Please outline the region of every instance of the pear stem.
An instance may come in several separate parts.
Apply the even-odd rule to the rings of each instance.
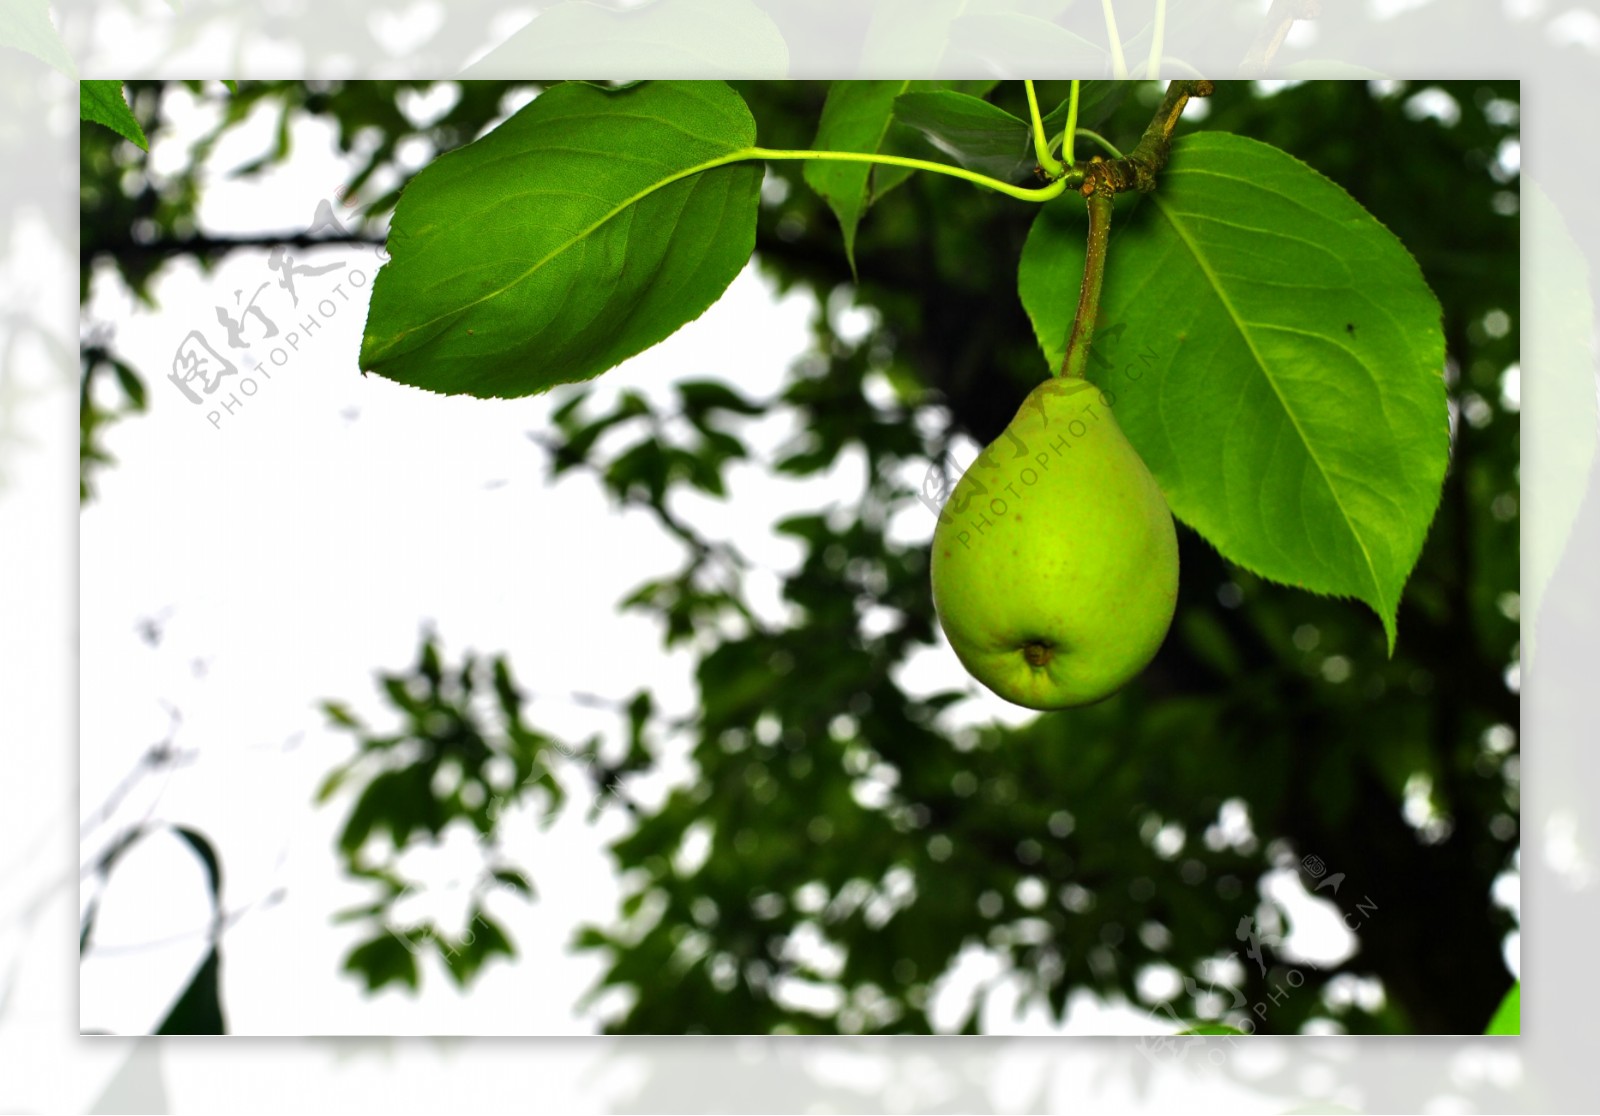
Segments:
[[[1115,193],[1127,191],[1149,192],[1155,188],[1157,177],[1168,159],[1172,134],[1190,97],[1211,95],[1214,83],[1204,80],[1175,80],[1169,83],[1164,97],[1134,151],[1107,161],[1095,156],[1083,169],[1080,190],[1087,200],[1088,233],[1084,272],[1077,309],[1058,377],[1084,379],[1099,308]]]
[[[1080,291],[1080,298],[1059,376],[1070,379],[1083,379],[1097,318],[1104,276],[1114,195],[1110,189],[1098,189],[1087,198],[1088,232],[1084,276]]]

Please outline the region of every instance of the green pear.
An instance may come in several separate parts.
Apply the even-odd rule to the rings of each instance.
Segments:
[[[961,662],[976,679],[1008,701],[1034,709],[1053,710],[1096,702],[1121,688],[1145,667],[1162,644],[1174,612],[1178,580],[1178,554],[1173,520],[1163,495],[1096,388],[1085,380],[1053,378],[1031,392],[1003,434],[972,463],[945,504],[933,537],[931,577],[934,602],[943,629]]]

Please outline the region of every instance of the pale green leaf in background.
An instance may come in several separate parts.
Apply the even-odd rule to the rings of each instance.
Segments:
[[[46,0],[3,0],[0,4],[0,47],[8,47],[23,51],[38,58],[68,77],[77,78],[77,70],[52,22]]]
[[[1069,31],[1055,21],[1071,7],[1070,0],[878,0],[866,34],[862,62],[862,73],[904,72],[983,73],[1019,78],[1081,70],[1101,71],[1107,55],[1104,47]]]
[[[1521,610],[1526,622],[1523,658],[1531,664],[1536,657],[1545,590],[1564,554],[1587,489],[1597,446],[1596,342],[1590,269],[1561,214],[1536,182],[1526,178],[1521,185],[1523,229],[1527,235],[1522,366],[1534,371],[1537,388],[1518,400],[1520,409],[1543,435],[1522,446],[1521,476],[1524,499],[1533,506],[1525,519]]]
[[[941,61],[947,48],[951,24],[967,5],[967,0],[877,0],[865,35],[861,73],[871,74],[939,71]]]
[[[128,107],[123,92],[121,81],[80,81],[80,118],[104,125],[143,149],[148,150],[148,142],[139,123]]]
[[[1164,490],[1174,513],[1241,568],[1312,592],[1361,599],[1378,613],[1392,651],[1399,598],[1438,504],[1450,448],[1439,306],[1406,248],[1342,189],[1277,147],[1225,133],[1204,133],[1178,139],[1156,192],[1115,219],[1089,377],[1112,395],[1118,421]],[[1052,371],[1059,365],[1074,310],[1084,251],[1082,201],[1047,204],[1033,226],[1019,273],[1019,290]]]
[[[775,22],[752,0],[657,0],[621,11],[595,4],[570,0],[547,7],[531,22],[462,73],[469,78],[525,78],[528,74],[559,73],[621,78],[647,74],[655,78],[680,77],[779,78],[788,74],[788,46]]]
[[[742,98],[721,82],[649,82],[616,91],[573,82],[550,88],[488,135],[434,161],[405,186],[388,237],[391,259],[377,274],[361,352],[362,369],[433,391],[491,397],[517,397],[593,377],[665,338],[716,301],[753,252],[761,163],[715,164],[754,143],[756,127]]]

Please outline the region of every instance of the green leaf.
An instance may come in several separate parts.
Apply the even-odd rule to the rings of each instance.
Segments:
[[[214,944],[181,995],[155,1033],[159,1035],[219,1035],[227,1033],[220,997],[220,952]]]
[[[347,855],[355,854],[375,832],[389,831],[395,850],[403,849],[415,831],[437,835],[449,819],[432,789],[433,768],[425,761],[410,766],[381,773],[370,781],[353,806],[339,837],[339,849]]]
[[[368,992],[375,992],[390,983],[405,984],[415,992],[419,983],[419,973],[413,949],[408,942],[404,942],[394,933],[384,929],[374,937],[351,951],[344,963],[344,970],[360,975],[364,979]]]
[[[80,81],[80,118],[104,125],[143,149],[148,151],[148,142],[139,123],[129,109],[123,94],[122,81]]]
[[[492,871],[492,878],[504,886],[521,894],[531,899],[534,895],[534,890],[532,885],[525,874],[515,869],[505,868],[499,868]]]
[[[67,76],[77,78],[77,71],[52,22],[46,0],[9,0],[0,6],[0,46],[10,47],[33,55]]]
[[[524,78],[531,73],[649,73],[658,77],[704,78],[712,75],[742,78],[779,78],[788,74],[788,45],[775,22],[753,0],[657,0],[618,12],[590,2],[569,2],[547,6],[538,17],[465,71],[465,78]]]
[[[708,380],[684,380],[675,384],[684,412],[699,417],[714,411],[723,411],[746,416],[762,415],[767,410],[764,406],[748,399],[722,381]]]
[[[1029,123],[981,98],[946,90],[909,92],[896,98],[894,109],[896,120],[922,132],[932,144],[966,168],[1006,181],[1019,182],[1029,177],[1036,162]]]
[[[1496,1010],[1484,1034],[1489,1035],[1520,1035],[1520,980],[1508,992]]]
[[[437,940],[449,973],[460,988],[470,984],[490,958],[498,954],[510,958],[516,957],[515,949],[501,926],[480,909],[473,911],[469,929],[463,939],[453,944],[448,944],[442,939]]]
[[[836,81],[831,83],[813,144],[814,149],[874,153],[883,149],[893,122],[896,98],[921,83],[906,81]],[[828,204],[838,218],[843,234],[846,255],[854,271],[854,243],[858,225],[875,195],[874,182],[886,168],[858,162],[812,161],[804,164],[804,179]]]
[[[128,401],[131,410],[141,412],[147,408],[147,397],[145,384],[136,371],[129,364],[117,359],[112,359],[111,363],[119,384]]]
[[[194,829],[180,826],[174,829],[175,834],[182,840],[187,843],[201,861],[206,871],[208,884],[214,909],[220,914],[221,906],[221,888],[222,884],[220,863],[213,846],[206,837]]]
[[[1078,126],[1093,128],[1109,117],[1136,83],[1130,81],[1093,80],[1080,82]],[[1053,140],[1060,139],[1060,134],[1065,128],[1070,109],[1070,97],[1042,118],[1047,135]]]
[[[221,81],[231,94],[237,95],[238,91],[238,85],[237,81],[224,79]]]
[[[1398,601],[1439,501],[1449,447],[1439,306],[1406,248],[1343,190],[1283,151],[1243,137],[1206,132],[1178,140],[1155,195],[1115,219],[1089,376],[1113,398],[1119,423],[1160,484],[1174,512],[1238,566],[1311,592],[1362,599],[1379,614],[1392,654]],[[1073,315],[1084,254],[1081,202],[1046,205],[1033,225],[1019,272],[1019,290],[1049,364],[1058,366]]]
[[[1246,1033],[1238,1029],[1224,1024],[1210,1023],[1204,1023],[1176,1033],[1180,1036],[1238,1036]]]
[[[334,768],[323,778],[314,794],[313,801],[318,804],[326,803],[341,788],[352,772],[351,766],[340,766]]]
[[[718,165],[754,142],[755,124],[741,98],[721,82],[651,82],[612,92],[573,82],[549,89],[487,136],[435,160],[412,180],[400,197],[389,240],[390,261],[377,273],[361,354],[362,369],[429,390],[486,397],[516,397],[591,378],[665,338],[713,304],[753,252],[760,164]]]
[[[338,910],[330,916],[330,921],[337,926],[353,922],[364,921],[383,916],[391,905],[386,899],[370,903],[364,903]]]
[[[896,98],[910,91],[953,89],[976,99],[997,84],[992,81],[850,81],[832,82],[812,148],[820,150],[901,153],[894,148]],[[847,258],[854,271],[854,245],[857,228],[867,209],[915,172],[910,167],[852,162],[816,161],[806,163],[802,172],[808,184],[827,202],[839,220],[844,238]]]
[[[350,711],[344,703],[332,701],[324,701],[319,704],[325,716],[335,725],[346,728],[357,730],[361,729],[361,723]]]

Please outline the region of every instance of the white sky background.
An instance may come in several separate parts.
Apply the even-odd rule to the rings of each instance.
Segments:
[[[692,657],[663,651],[654,622],[617,613],[616,603],[643,580],[677,568],[682,553],[645,512],[620,512],[584,473],[545,485],[546,455],[526,438],[573,389],[513,402],[441,397],[355,372],[375,256],[369,249],[332,248],[294,253],[297,264],[346,263],[338,273],[297,277],[301,306],[293,310],[261,251],[236,253],[208,277],[191,265],[169,269],[155,288],[159,310],[136,310],[126,292],[98,283],[90,317],[115,324],[114,348],[146,375],[151,411],[112,427],[105,441],[118,463],[95,473],[96,496],[81,515],[81,802],[84,816],[101,804],[149,746],[169,734],[197,761],[139,785],[85,851],[147,812],[208,834],[221,856],[228,909],[255,905],[224,938],[224,1009],[235,1034],[589,1034],[598,1022],[574,1007],[600,974],[600,960],[566,950],[580,922],[610,923],[620,890],[602,846],[620,831],[619,818],[590,829],[576,800],[548,833],[513,817],[504,847],[532,878],[539,899],[490,902],[518,948],[517,961],[495,960],[463,995],[430,957],[418,996],[392,990],[371,998],[339,965],[368,924],[334,927],[329,916],[370,893],[343,880],[332,845],[350,797],[317,810],[311,796],[328,769],[349,754],[350,736],[325,731],[317,700],[344,699],[367,721],[382,716],[372,673],[411,665],[423,623],[435,624],[448,663],[467,651],[507,653],[519,683],[534,694],[529,721],[565,740],[620,732],[618,715],[572,702],[574,692],[622,700],[644,684],[670,715],[693,709]],[[124,860],[106,893],[79,989],[82,1028],[136,1034],[154,1028],[202,954],[209,906],[200,865],[176,839],[155,838]],[[595,382],[596,407],[630,387],[666,403],[678,378],[724,378],[756,398],[774,394],[808,344],[809,297],[777,298],[750,268],[703,318]],[[292,160],[264,178],[229,183],[225,174],[270,146],[270,117],[263,112],[217,147],[200,210],[204,229],[221,235],[303,231],[348,173],[327,122],[298,120]],[[337,307],[282,368],[216,428],[164,378],[179,341],[197,328],[230,357],[213,308],[266,283],[257,304],[287,333],[325,297]],[[767,572],[793,569],[803,549],[769,530],[784,514],[858,500],[864,472],[854,457],[822,479],[775,479],[763,463],[789,432],[782,417],[763,419],[751,443],[758,460],[731,469],[726,503],[675,492],[676,507],[711,536],[728,538]],[[1015,990],[1001,987],[984,1015],[988,1032],[1155,1033],[1163,1028],[1139,1007],[1108,1010],[1082,995],[1060,1029],[1037,1011],[1015,1018]],[[1269,887],[1296,915],[1290,944],[1305,958],[1332,964],[1355,945],[1325,902],[1308,898],[1290,872]],[[449,926],[479,858],[467,836],[407,858],[406,869],[437,889],[421,899]],[[954,711],[960,724],[1031,716],[981,692],[944,647],[919,653],[902,678],[918,692],[969,684],[975,697]],[[182,135],[152,137],[152,166],[175,168],[212,109],[173,90],[168,113]],[[935,1019],[954,1026],[995,961],[973,947],[935,1002]],[[781,618],[777,572],[752,577],[756,606]],[[934,522],[920,505],[895,525],[900,538],[926,539]],[[159,647],[148,647],[137,631],[151,617],[163,626]],[[448,101],[429,99],[418,111],[443,112]]]
[[[116,323],[115,348],[148,377],[151,412],[114,427],[106,441],[118,464],[100,472],[81,527],[82,808],[93,811],[180,713],[174,743],[198,761],[138,786],[117,819],[154,815],[195,826],[219,848],[229,910],[284,893],[241,918],[224,940],[225,1008],[237,1033],[571,1033],[595,1029],[573,1006],[600,973],[599,961],[564,952],[576,925],[611,918],[619,892],[602,844],[621,831],[617,818],[590,829],[581,803],[548,833],[521,824],[506,843],[540,893],[532,906],[513,899],[490,907],[508,925],[521,959],[495,963],[467,996],[456,992],[437,963],[425,967],[420,997],[393,990],[369,999],[338,964],[366,927],[331,927],[328,916],[369,893],[342,880],[332,844],[350,799],[313,809],[315,785],[349,750],[349,736],[324,730],[317,699],[346,698],[367,718],[382,716],[372,672],[410,666],[423,622],[434,622],[450,661],[466,650],[507,652],[519,682],[535,694],[530,720],[566,740],[618,729],[619,717],[572,702],[574,692],[624,699],[644,683],[672,714],[692,708],[692,657],[663,651],[653,621],[618,614],[615,603],[646,578],[677,568],[682,553],[646,513],[615,509],[595,481],[580,473],[546,487],[546,455],[528,440],[568,392],[512,402],[438,396],[354,373],[366,300],[349,273],[376,269],[371,249],[332,248],[295,253],[296,264],[347,263],[327,276],[297,276],[297,310],[260,251],[234,253],[210,276],[191,265],[170,269],[155,287],[159,310],[140,311],[117,283],[97,285],[92,318]],[[152,1028],[200,955],[209,907],[200,866],[178,840],[158,838],[126,858],[106,893],[82,983],[82,1027],[128,1033]],[[597,383],[597,407],[629,386],[669,403],[676,378],[722,376],[757,398],[776,390],[808,343],[809,297],[776,300],[750,268],[706,316]],[[302,230],[348,172],[325,121],[299,119],[290,162],[261,179],[229,182],[225,174],[271,144],[270,117],[263,112],[217,147],[200,209],[203,228],[218,235]],[[289,360],[216,426],[164,379],[179,341],[194,328],[230,357],[213,311],[266,283],[257,302],[285,336],[325,297],[335,308]],[[774,481],[759,463],[734,469],[726,504],[678,493],[680,508],[769,568],[793,568],[802,548],[766,529],[785,512],[856,499],[862,487],[859,461],[820,481]],[[448,926],[458,882],[478,864],[469,840],[407,859],[407,868],[445,891],[428,899]],[[207,111],[182,90],[170,94],[173,121],[191,133],[155,139],[152,166],[178,166]],[[955,660],[927,654],[917,666],[930,689],[963,681]],[[776,574],[753,584],[758,604],[779,608]],[[162,625],[161,645],[151,649],[137,631],[151,617]],[[980,715],[1020,715],[992,698]],[[767,422],[766,452],[785,435]],[[254,342],[263,328],[250,318],[244,336]]]

